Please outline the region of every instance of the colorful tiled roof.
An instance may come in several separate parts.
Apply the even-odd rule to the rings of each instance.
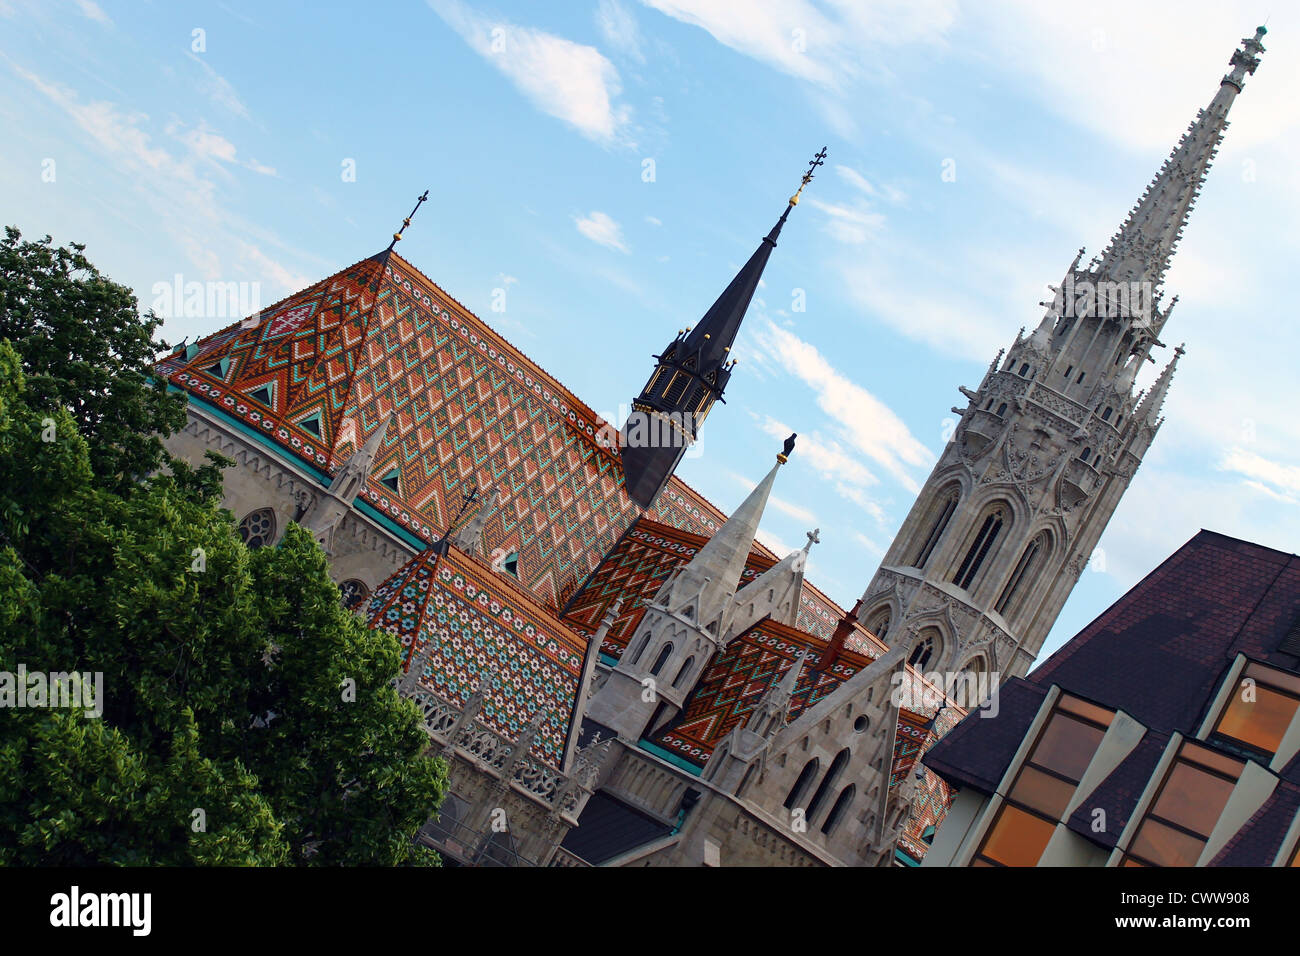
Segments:
[[[594,634],[606,610],[619,595],[623,597],[621,613],[605,638],[600,652],[610,657],[619,658],[643,616],[645,607],[672,573],[687,564],[708,539],[704,536],[643,517],[634,525],[569,602],[565,619],[572,627],[587,636]],[[826,640],[844,612],[804,581],[797,627]],[[777,562],[770,552],[762,553],[756,548],[751,552],[741,579],[742,588]],[[867,646],[859,640],[849,646],[860,653],[869,653]],[[815,621],[816,627],[803,627],[805,620]],[[884,645],[873,645],[873,651]]]
[[[872,661],[869,657],[845,650],[826,668],[819,667],[829,644],[825,640],[767,619],[731,641],[709,665],[686,704],[685,712],[652,741],[656,746],[701,768],[721,741],[735,728],[745,723],[767,689],[785,673],[800,653],[808,654],[790,703],[789,719],[793,720],[807,707],[820,701]]]
[[[532,746],[533,755],[560,770],[565,745],[571,726],[588,642],[565,625],[505,573],[493,573],[490,566],[452,547],[440,558],[432,548],[417,555],[376,589],[366,612],[372,626],[389,631],[401,640],[407,665],[427,648],[421,682],[454,706],[461,708],[483,680],[489,685],[478,718],[502,735],[516,740],[537,713],[543,716]]]
[[[499,489],[500,504],[483,529],[487,548],[517,553],[520,578],[545,602],[556,605],[561,589],[577,587],[640,512],[623,491],[618,453],[598,441],[603,421],[576,397],[396,254],[366,259],[158,364],[170,382],[326,479],[394,412],[360,500],[421,543],[435,539],[446,527],[468,486]]]

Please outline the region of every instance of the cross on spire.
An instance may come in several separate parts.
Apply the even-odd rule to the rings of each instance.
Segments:
[[[789,201],[790,206],[797,205],[803,189],[813,178],[816,168],[824,164],[825,159],[827,155],[827,150],[825,145],[813,158],[809,163],[809,169],[802,175],[801,184],[799,188]]]
[[[405,230],[411,223],[413,217],[420,207],[428,198],[428,190],[426,189],[418,199],[410,214],[403,220],[403,224],[398,231],[394,233],[387,251],[391,252],[397,242],[403,238],[403,234]]]

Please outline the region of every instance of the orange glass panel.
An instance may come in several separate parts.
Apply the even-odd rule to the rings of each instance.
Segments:
[[[1130,868],[1137,867],[1144,868],[1148,865],[1129,857],[1125,857],[1120,866]]]
[[[1216,731],[1271,754],[1275,753],[1300,704],[1300,700],[1257,684],[1253,689],[1254,701],[1243,700],[1244,691],[1240,689],[1233,695],[1217,726]]]
[[[1159,866],[1193,866],[1204,848],[1204,841],[1175,830],[1155,820],[1147,819],[1142,824],[1130,847],[1131,852]]]
[[[1204,746],[1187,741],[1182,746],[1179,753],[1179,758],[1183,760],[1190,760],[1230,777],[1234,780],[1239,776],[1244,765],[1242,761]]]
[[[1009,804],[1004,804],[997,817],[980,850],[981,854],[1008,866],[1035,866],[1055,828],[1054,824]]]
[[[1300,867],[1300,845],[1293,853],[1290,861],[1288,865],[1290,868]]]
[[[1017,803],[1025,804],[1055,819],[1059,819],[1075,790],[1075,785],[1060,780],[1030,766],[1026,766],[1019,775],[1010,795]]]
[[[1202,835],[1208,839],[1234,787],[1234,783],[1212,774],[1197,766],[1180,760],[1176,762],[1151,811],[1156,815]]]
[[[1257,663],[1248,663],[1244,669],[1243,676],[1252,678],[1260,683],[1269,684],[1296,695],[1300,695],[1300,675],[1291,674]]]
[[[1035,763],[1048,768],[1076,781],[1080,779],[1097,748],[1104,732],[1100,729],[1072,718],[1063,713],[1054,713],[1029,758]]]
[[[1059,699],[1057,705],[1061,709],[1108,727],[1115,716],[1113,711],[1068,695],[1062,694]]]

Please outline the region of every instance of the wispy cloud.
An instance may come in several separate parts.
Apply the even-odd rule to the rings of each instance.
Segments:
[[[640,30],[634,15],[620,0],[600,0],[596,13],[596,23],[606,41],[611,47],[638,63],[645,63]]]
[[[870,236],[877,234],[885,225],[885,215],[870,210],[863,202],[852,205],[832,204],[814,198],[809,201],[816,208],[827,215],[826,232],[838,241],[852,245],[864,244]]]
[[[631,252],[624,239],[621,225],[604,212],[593,211],[586,217],[575,216],[574,218],[578,231],[587,238],[600,245],[626,253]]]
[[[538,29],[520,26],[481,14],[459,0],[427,0],[431,8],[469,44],[471,48],[502,73],[540,110],[569,124],[587,138],[606,146],[630,144],[627,139],[632,107],[618,102],[623,89],[615,66],[596,49]]]
[[[96,22],[107,25],[111,25],[112,21],[105,11],[93,0],[75,0],[76,4],[82,15]]]
[[[912,434],[904,422],[887,406],[866,389],[852,381],[831,365],[815,346],[801,339],[791,331],[769,321],[758,329],[755,338],[771,360],[799,379],[814,392],[818,406],[829,416],[838,439],[873,462],[913,494],[920,488],[913,472],[930,465],[934,459],[934,454]],[[835,461],[835,472],[853,485],[869,484],[866,476],[846,467],[845,455],[837,442],[819,442],[819,452],[827,462]]]
[[[199,64],[204,74],[200,89],[212,102],[241,118],[248,119],[250,115],[248,109],[239,96],[233,85],[213,68],[205,58],[189,52],[189,58]]]
[[[882,74],[877,54],[878,49],[914,42],[939,43],[956,19],[956,0],[919,0],[913,4],[890,0],[863,0],[818,4],[804,0],[642,0],[648,6],[682,22],[703,28],[721,44],[788,74],[828,88],[842,88],[859,77]]]
[[[767,505],[807,525],[811,528],[818,520],[812,511],[774,495],[769,495]],[[751,491],[756,487],[756,483],[742,475],[732,472],[731,476],[734,481],[744,487],[747,491]]]
[[[1219,466],[1222,470],[1238,473],[1247,479],[1246,484],[1258,491],[1268,494],[1276,500],[1294,505],[1300,503],[1300,466],[1281,463],[1241,448],[1232,448],[1225,454]]]
[[[217,181],[209,174],[216,172],[228,178],[225,166],[241,165],[262,173],[275,172],[251,160],[242,160],[234,144],[202,123],[192,128],[174,120],[164,129],[181,150],[156,143],[146,127],[150,118],[144,113],[123,111],[110,101],[83,101],[74,91],[14,65],[13,70],[60,110],[98,147],[112,167],[126,174],[157,214],[163,229],[205,278],[219,278],[232,269],[271,280],[287,292],[308,284],[306,278],[282,266],[246,238],[258,230],[229,213],[220,200]],[[227,252],[225,263],[217,249]]]

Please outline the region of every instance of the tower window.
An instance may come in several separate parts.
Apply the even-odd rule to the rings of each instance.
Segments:
[[[945,497],[913,562],[913,566],[923,568],[943,535],[949,521],[956,508],[958,497],[956,490],[952,490]]]
[[[1081,371],[1078,376],[1077,381],[1076,379],[1076,384],[1082,384],[1084,380],[1086,373]]]
[[[933,657],[935,649],[935,642],[933,637],[923,635],[913,647],[907,661],[915,670],[924,670],[928,665]]]
[[[241,539],[250,550],[266,546],[274,539],[276,523],[274,511],[268,507],[250,512],[240,523],[237,530]]]
[[[1000,417],[1004,416],[1006,412],[1008,407],[1007,403],[1004,402],[999,405],[996,414]]]
[[[1028,545],[1022,555],[995,606],[996,613],[1004,614],[1011,605],[1039,555],[1046,553],[1048,542],[1047,532],[1043,532]]]
[[[1069,365],[1064,373],[1064,377],[1068,380],[1071,375],[1073,371],[1073,365]]]
[[[666,402],[675,406],[682,398],[689,384],[691,376],[678,370],[665,388],[663,397]]]
[[[884,608],[871,618],[867,628],[872,633],[878,638],[883,641],[889,630],[891,619],[890,609]]]
[[[666,663],[673,650],[673,645],[671,642],[665,644],[661,650],[651,670],[651,675],[658,675],[663,667]]]
[[[968,589],[997,539],[1004,524],[1004,512],[998,508],[986,517],[980,529],[952,580],[955,584],[964,589]]]
[[[1085,463],[1085,464],[1089,462],[1091,454],[1091,448],[1086,446],[1080,456],[1081,461]]]
[[[1108,407],[1103,411],[1102,418],[1103,421],[1109,421],[1111,416],[1113,413],[1113,408]]]
[[[683,664],[673,681],[673,687],[680,687],[689,674],[694,664],[694,657],[690,656]]]
[[[1018,374],[1022,377],[1025,377],[1029,370],[1029,363],[1023,363]]]

